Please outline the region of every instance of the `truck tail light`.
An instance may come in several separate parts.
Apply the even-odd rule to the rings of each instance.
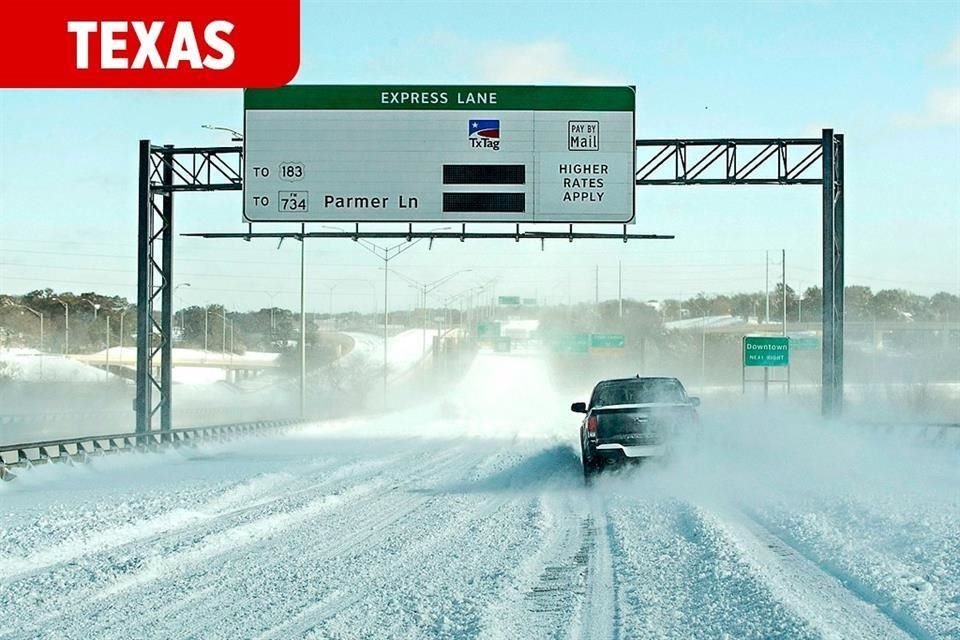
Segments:
[[[587,433],[592,436],[596,436],[597,432],[597,425],[598,421],[596,416],[590,416],[587,420],[586,427]]]

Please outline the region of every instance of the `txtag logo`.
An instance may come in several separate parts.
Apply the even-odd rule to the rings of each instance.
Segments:
[[[130,2],[126,0],[54,0],[47,2],[13,2],[2,9],[3,22],[10,27],[0,40],[0,58],[7,62],[0,67],[0,87],[151,88],[237,88],[282,86],[294,78],[299,66],[299,0],[274,0],[268,3],[227,0],[166,0],[162,3]]]
[[[471,143],[471,147],[475,149],[490,149],[498,152],[500,145],[500,121],[497,119],[473,119],[469,121],[468,138]]]

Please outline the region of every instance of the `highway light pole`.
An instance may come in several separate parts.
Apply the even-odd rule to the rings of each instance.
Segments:
[[[64,355],[69,355],[69,304],[64,301],[56,297],[52,299],[57,302],[63,306],[65,311],[65,332]]]
[[[427,314],[427,295],[458,275],[472,271],[471,269],[463,269],[447,275],[432,282],[428,283],[422,283],[417,281],[394,270],[394,273],[415,287],[420,294],[419,298],[422,305],[422,319],[423,323],[422,336],[422,355],[426,353],[426,334],[428,321]]]
[[[300,246],[301,250],[300,255],[300,370],[299,393],[299,415],[302,420],[305,416],[306,374],[306,348],[305,343],[306,331],[305,308],[305,238],[301,235],[300,240]],[[305,233],[305,224],[301,224],[301,234]]]
[[[385,409],[387,402],[388,370],[388,315],[389,311],[388,304],[389,262],[418,244],[423,238],[407,241],[388,247],[382,247],[366,239],[358,238],[354,241],[383,262],[384,278],[383,344],[383,403]],[[339,227],[322,224],[322,228],[346,232],[345,230]],[[428,232],[446,230],[451,227],[441,227],[428,230]]]
[[[120,328],[119,345],[121,349],[121,358],[122,356],[122,350],[124,346],[124,321],[126,313],[129,311],[129,308],[124,308],[120,310]]]
[[[213,311],[208,312],[213,315],[222,319],[222,355],[225,356],[226,352],[226,338],[227,324],[228,320],[225,316],[225,308],[223,314]],[[232,327],[233,322],[232,319],[230,322]],[[205,350],[206,348],[206,340],[205,342]],[[206,320],[205,325],[206,327]]]
[[[705,381],[705,335],[706,311],[700,304],[693,302],[694,306],[700,311],[701,317],[701,357],[700,380],[700,393],[704,393]]]

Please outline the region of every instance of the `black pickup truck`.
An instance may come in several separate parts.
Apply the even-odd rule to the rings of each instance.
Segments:
[[[665,455],[670,437],[678,430],[695,426],[699,420],[696,408],[699,404],[699,398],[689,396],[679,379],[666,377],[638,377],[600,381],[594,388],[589,403],[578,402],[571,405],[571,411],[585,414],[580,427],[581,456],[584,474],[587,478],[607,465]]]

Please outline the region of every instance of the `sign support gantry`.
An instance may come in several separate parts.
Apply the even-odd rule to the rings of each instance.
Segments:
[[[822,414],[827,417],[839,417],[843,407],[844,267],[844,136],[823,128],[821,138],[730,138],[708,139],[660,139],[638,140],[636,144],[638,150],[636,186],[747,185],[820,185],[822,189],[822,218],[823,274]],[[818,162],[821,168],[820,175],[815,175]]]
[[[843,135],[824,128],[822,138],[765,138],[678,140],[636,140],[637,153],[652,152],[651,157],[637,159],[636,186],[691,185],[821,185],[823,192],[823,365],[822,410],[825,416],[838,416],[843,408],[843,328],[844,286],[843,257],[844,201]],[[143,434],[153,431],[154,417],[159,413],[160,431],[168,435],[172,425],[172,358],[174,193],[182,192],[243,190],[243,147],[193,147],[153,146],[148,139],[139,141],[137,348],[136,396],[136,432]],[[670,235],[630,234],[624,224],[623,233],[574,232],[572,224],[568,232],[521,231],[518,224],[514,233],[468,233],[465,224],[460,232],[414,231],[412,227],[402,232],[362,231],[357,224],[354,231],[330,233],[253,233],[251,224],[246,233],[227,234],[213,233],[188,234],[207,237],[251,239],[257,237],[391,238],[466,239],[558,240],[591,239],[671,239]],[[709,167],[722,166],[721,176],[705,175]],[[822,169],[820,175],[812,175],[819,160]],[[154,312],[157,298],[160,302],[159,320]],[[156,403],[153,398],[154,389],[160,394]]]
[[[147,140],[140,140],[139,148],[137,338],[136,394],[134,404],[136,415],[136,432],[142,435],[152,431],[155,414],[159,414],[161,436],[168,439],[172,425],[172,357],[174,198],[175,192],[216,191],[238,191],[242,189],[241,177],[242,147],[176,148],[172,146],[154,146]],[[159,322],[154,313],[156,299],[160,299]],[[154,389],[160,396],[155,404],[153,397]]]

